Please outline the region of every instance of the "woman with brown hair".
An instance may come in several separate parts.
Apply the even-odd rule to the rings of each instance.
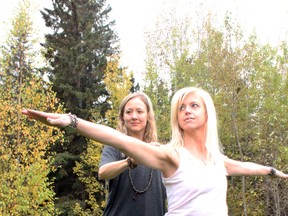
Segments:
[[[152,216],[150,215],[160,216],[165,214],[165,199],[166,195],[164,185],[163,187],[160,171],[136,163],[132,158],[127,156],[116,148],[111,146],[106,146],[103,148],[101,160],[99,167],[98,175],[100,179],[108,180],[108,197],[104,214],[104,216],[116,216],[120,215],[139,216]],[[131,136],[148,143],[155,142],[157,141],[157,131],[152,103],[147,95],[142,92],[136,92],[128,95],[123,99],[120,105],[117,130],[129,136]]]

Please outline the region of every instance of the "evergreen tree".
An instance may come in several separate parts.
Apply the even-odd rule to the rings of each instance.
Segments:
[[[107,101],[108,93],[103,80],[108,58],[119,51],[116,45],[117,37],[112,29],[114,22],[108,20],[108,15],[112,8],[103,0],[52,0],[53,9],[45,9],[41,12],[47,27],[51,27],[52,33],[45,36],[46,40],[44,46],[46,50],[45,56],[51,65],[51,69],[48,76],[53,85],[53,90],[57,92],[57,96],[65,105],[67,112],[72,112],[82,118],[89,120],[98,112],[97,116],[104,116],[106,111],[109,107]],[[64,144],[55,145],[53,150],[57,152],[55,164],[59,167],[56,173],[56,180],[55,189],[57,197],[59,197],[58,207],[68,214],[73,214],[71,209],[72,207],[71,203],[83,203],[86,198],[87,194],[84,189],[84,185],[73,171],[76,161],[80,161],[80,155],[87,147],[87,140],[82,137],[66,131],[66,140]]]
[[[49,77],[53,84],[53,88],[57,93],[61,101],[65,102],[66,111],[72,111],[76,114],[80,114],[85,119],[91,117],[91,109],[97,108],[104,115],[108,105],[104,102],[107,94],[103,80],[104,73],[107,63],[107,58],[119,51],[113,46],[117,41],[117,37],[111,28],[115,22],[109,22],[108,17],[111,7],[105,5],[106,0],[84,0],[80,1],[74,0],[52,0],[53,6],[52,10],[46,8],[41,12],[45,21],[47,27],[52,29],[54,33],[45,35],[46,41],[44,46],[47,50],[46,57],[49,61],[52,67]]]

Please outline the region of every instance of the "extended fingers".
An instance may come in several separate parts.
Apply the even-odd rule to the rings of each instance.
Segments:
[[[68,126],[71,122],[71,120],[67,114],[63,114],[51,113],[44,112],[36,110],[28,109],[24,109],[20,112],[25,115],[32,119],[39,121],[45,124],[50,126],[63,127]]]

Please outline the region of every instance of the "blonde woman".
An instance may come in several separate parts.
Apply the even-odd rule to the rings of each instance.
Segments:
[[[223,216],[228,215],[228,211],[226,202],[227,184],[227,175],[271,175],[278,177],[287,179],[288,175],[274,168],[250,162],[243,162],[230,159],[221,153],[218,138],[217,123],[215,107],[211,97],[207,92],[201,89],[192,87],[180,89],[172,98],[171,111],[171,116],[172,138],[170,144],[161,146],[149,145],[144,141],[128,136],[109,127],[92,123],[68,114],[58,114],[48,113],[32,110],[23,110],[22,113],[32,118],[52,126],[61,127],[72,126],[81,134],[87,137],[117,148],[126,155],[133,158],[139,163],[151,168],[160,170],[162,173],[162,180],[166,188],[168,203],[168,211],[165,215],[179,215],[212,216],[219,215]]]

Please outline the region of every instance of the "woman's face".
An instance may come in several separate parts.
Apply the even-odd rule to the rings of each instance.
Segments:
[[[200,96],[196,93],[190,93],[184,98],[183,103],[179,106],[178,111],[178,119],[179,125],[184,131],[195,130],[203,128],[206,126],[207,119],[206,108],[203,100],[201,96]]]
[[[139,98],[133,98],[127,102],[124,108],[123,116],[124,124],[126,127],[129,135],[137,134],[142,133],[144,134],[146,125],[147,124],[148,116],[147,108],[144,102]]]

